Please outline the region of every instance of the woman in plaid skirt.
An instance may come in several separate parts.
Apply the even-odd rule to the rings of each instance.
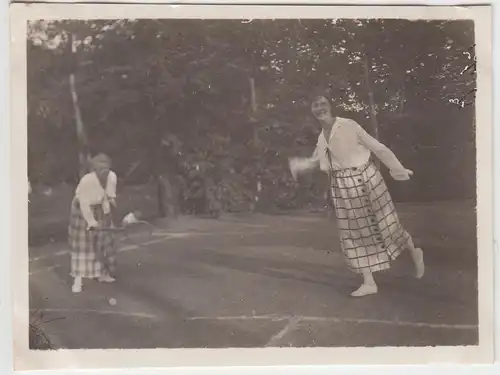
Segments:
[[[392,151],[372,137],[356,122],[349,119],[332,116],[330,105],[326,97],[316,97],[312,104],[312,113],[322,126],[322,131],[318,138],[316,149],[310,158],[292,158],[289,163],[292,174],[296,179],[298,174],[318,168],[330,175],[331,195],[335,209],[340,235],[341,248],[348,266],[352,271],[363,276],[363,284],[350,295],[357,297],[378,293],[378,288],[372,273],[390,268],[390,262],[398,257],[405,248],[409,250],[416,268],[416,277],[421,278],[424,273],[423,253],[420,248],[416,248],[410,235],[400,223],[395,207],[381,173],[370,160],[372,152],[387,166],[392,177],[397,180],[408,180],[413,172],[403,167]]]
[[[71,290],[75,293],[82,292],[82,278],[96,278],[101,282],[110,283],[116,281],[111,275],[115,266],[113,233],[108,231],[90,230],[102,227],[108,227],[112,226],[111,211],[111,206],[116,206],[115,200],[116,194],[117,176],[111,169],[111,160],[107,155],[99,154],[90,160],[91,172],[82,177],[77,187],[71,207],[69,230],[69,243],[71,247],[71,276],[75,279]]]

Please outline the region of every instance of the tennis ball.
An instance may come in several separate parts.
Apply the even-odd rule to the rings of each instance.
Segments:
[[[117,304],[117,303],[116,299],[112,298],[109,299],[109,304],[113,306]]]

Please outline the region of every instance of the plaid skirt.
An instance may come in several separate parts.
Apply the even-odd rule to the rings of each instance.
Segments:
[[[68,232],[68,241],[71,248],[71,267],[70,276],[75,277],[96,278],[101,277],[105,273],[112,274],[116,267],[114,234],[112,232],[98,231],[87,231],[87,223],[82,214],[78,200],[74,199],[71,206],[70,218]],[[100,204],[91,207],[93,214],[100,226],[110,226],[112,222],[111,215],[105,215]]]
[[[369,269],[372,273],[390,268],[390,262],[398,257],[406,247],[410,236],[400,223],[394,204],[380,171],[370,162],[360,167],[333,171],[331,175],[331,191],[339,228],[341,245],[348,267],[355,273],[362,273],[363,269]]]

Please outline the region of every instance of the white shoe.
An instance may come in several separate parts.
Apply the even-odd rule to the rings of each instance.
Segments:
[[[351,293],[351,296],[356,297],[360,297],[368,295],[370,295],[378,293],[378,288],[376,284],[362,284],[357,290]]]
[[[417,279],[421,279],[424,275],[425,271],[425,267],[424,260],[423,251],[421,248],[417,248],[416,251],[418,255],[417,261],[415,262],[416,272],[416,277]]]
[[[82,282],[80,279],[79,281],[75,280],[72,286],[72,292],[76,294],[80,293],[82,290]]]
[[[109,275],[105,275],[98,278],[98,281],[102,283],[112,283],[116,281],[117,280]]]

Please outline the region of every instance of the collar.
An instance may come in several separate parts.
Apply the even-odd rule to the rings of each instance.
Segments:
[[[324,147],[328,147],[330,142],[334,135],[334,134],[338,129],[340,125],[340,117],[336,117],[334,124],[333,124],[331,129],[330,134],[328,141],[326,139],[325,135],[324,130],[321,131],[318,142],[319,145],[323,145]]]

